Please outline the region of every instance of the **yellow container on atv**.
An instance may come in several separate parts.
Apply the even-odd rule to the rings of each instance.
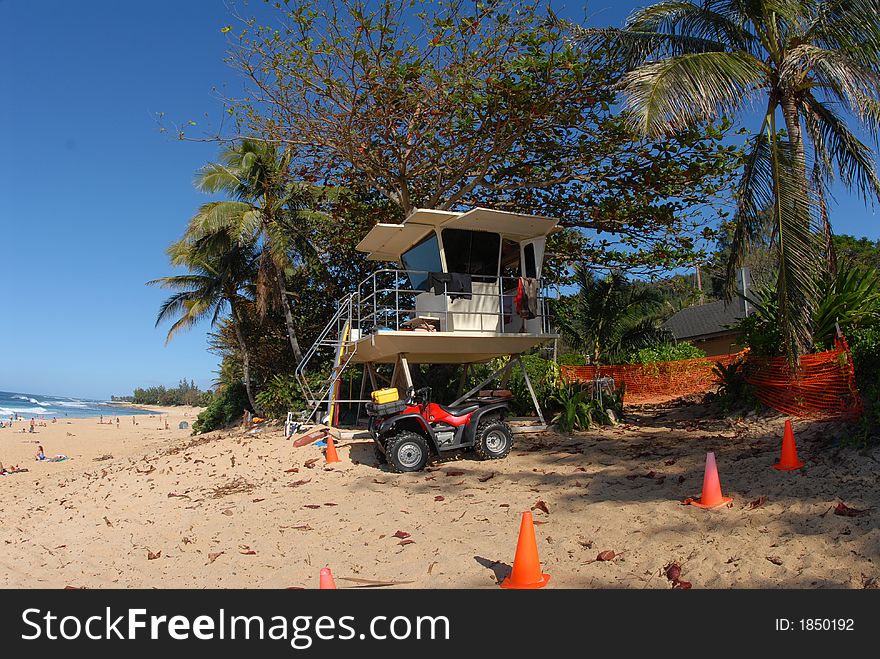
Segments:
[[[371,392],[371,397],[373,402],[378,405],[396,401],[399,400],[398,388],[386,388]]]

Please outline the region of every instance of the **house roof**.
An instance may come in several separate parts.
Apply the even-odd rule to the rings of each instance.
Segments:
[[[745,315],[744,303],[743,299],[735,299],[730,302],[720,301],[689,307],[675,314],[664,323],[663,327],[671,331],[674,337],[679,340],[702,337],[730,332],[729,326],[735,323]]]

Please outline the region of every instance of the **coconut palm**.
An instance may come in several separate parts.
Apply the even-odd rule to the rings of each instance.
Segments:
[[[210,317],[212,326],[216,322],[228,305],[230,322],[234,330],[242,360],[242,374],[249,401],[253,410],[257,409],[251,385],[249,351],[244,338],[242,305],[247,301],[241,291],[253,278],[256,273],[256,258],[252,244],[241,244],[226,232],[217,232],[195,241],[181,240],[171,244],[167,251],[173,265],[186,267],[190,273],[151,280],[148,284],[176,290],[161,306],[156,321],[157,326],[167,320],[174,320],[167,334],[166,343],[178,332],[191,327],[200,321]]]
[[[286,288],[286,271],[298,267],[305,267],[316,254],[304,228],[311,217],[310,203],[313,199],[313,189],[290,179],[289,170],[291,157],[289,152],[280,150],[270,143],[246,139],[224,149],[221,153],[219,162],[206,165],[196,175],[195,186],[204,192],[229,194],[235,201],[220,201],[204,204],[190,222],[186,235],[192,240],[221,231],[227,231],[241,242],[260,245],[259,265],[256,280],[256,301],[258,310],[264,317],[269,307],[279,308],[284,312],[285,323],[295,362],[300,363],[303,355],[299,344]]]
[[[633,12],[623,29],[575,29],[577,38],[587,43],[608,45],[630,70],[619,83],[634,124],[647,136],[685,130],[704,120],[734,115],[757,105],[764,108],[760,129],[748,141],[743,172],[736,194],[736,231],[727,272],[731,295],[737,270],[752,239],[761,233],[761,212],[771,210],[778,267],[776,287],[786,354],[792,362],[812,345],[812,318],[817,302],[817,282],[822,269],[822,231],[829,249],[831,232],[825,207],[825,189],[836,173],[845,185],[860,192],[864,198],[880,198],[880,184],[874,170],[874,153],[849,127],[845,115],[863,125],[876,146],[880,113],[880,0],[668,0]]]
[[[635,350],[671,340],[669,332],[659,327],[660,319],[657,312],[662,303],[662,295],[654,288],[640,286],[628,281],[622,274],[615,272],[603,278],[597,277],[585,266],[575,266],[574,279],[579,289],[557,316],[562,334],[571,345],[585,354],[593,364],[612,363]]]

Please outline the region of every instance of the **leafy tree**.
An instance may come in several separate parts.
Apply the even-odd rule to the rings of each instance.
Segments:
[[[247,94],[228,102],[240,132],[263,135],[283,144],[299,179],[367,190],[389,201],[383,221],[399,222],[417,207],[456,209],[484,204],[500,209],[560,216],[567,227],[592,230],[555,236],[548,268],[579,258],[653,270],[692,262],[699,240],[713,237],[706,223],[717,215],[716,203],[737,164],[735,149],[722,143],[727,125],[692,127],[647,143],[614,110],[613,82],[621,75],[620,63],[601,50],[585,52],[574,46],[542,10],[524,0],[487,2],[382,0],[368,6],[359,0],[293,0],[278,5],[270,25],[242,16],[240,31],[232,32],[230,64],[245,75]]]
[[[192,382],[188,383],[183,378],[176,388],[167,388],[161,385],[144,388],[136,388],[131,396],[123,397],[112,397],[113,400],[125,400],[136,404],[147,405],[173,406],[177,405],[204,406],[211,397],[210,391],[202,391]]]
[[[776,290],[785,353],[792,362],[812,345],[812,322],[818,300],[817,284],[821,270],[820,224],[824,226],[825,246],[830,254],[830,227],[824,200],[826,186],[836,172],[844,184],[866,197],[880,198],[880,181],[875,174],[873,153],[849,128],[841,110],[858,120],[876,141],[880,112],[880,15],[877,0],[702,0],[669,0],[633,12],[623,29],[581,30],[578,37],[589,43],[610,47],[632,67],[620,84],[639,131],[649,137],[691,127],[712,116],[731,116],[759,101],[767,107],[759,130],[748,142],[744,171],[738,186],[735,230],[727,276],[729,295],[748,243],[761,233],[764,211],[771,214],[776,257],[778,264]],[[781,113],[785,130],[777,125],[777,112]]]
[[[578,292],[569,298],[563,298],[557,317],[563,336],[571,346],[583,352],[593,364],[612,363],[639,349],[668,341],[672,338],[668,331],[660,328],[660,317],[656,314],[662,302],[662,298],[657,289],[628,281],[622,274],[615,272],[603,278],[598,278],[586,266],[576,266],[575,279],[579,288]]]
[[[863,268],[880,270],[880,241],[873,241],[865,237],[859,238],[845,234],[835,235],[833,239],[835,252],[839,261]]]

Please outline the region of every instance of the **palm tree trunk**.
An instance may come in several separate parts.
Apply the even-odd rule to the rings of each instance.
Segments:
[[[254,412],[259,412],[252,389],[250,374],[249,353],[241,329],[241,323],[239,314],[236,305],[230,302],[232,309],[231,320],[242,357],[242,365],[243,377],[247,395],[250,404]]]
[[[287,302],[286,285],[286,281],[282,270],[278,268],[276,280],[281,304],[284,314],[287,331],[294,357],[295,366],[303,360],[303,355],[298,342],[289,303]]]
[[[795,99],[789,95],[783,95],[781,98],[781,105],[784,119],[786,126],[795,167],[798,180],[806,191],[808,183],[806,173],[806,163],[800,118]]]

